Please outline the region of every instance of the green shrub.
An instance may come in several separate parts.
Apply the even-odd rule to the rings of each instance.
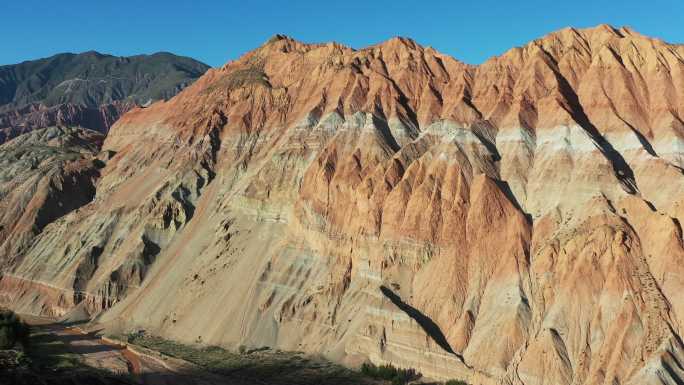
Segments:
[[[28,367],[31,363],[32,362],[29,356],[25,353],[21,351],[17,353],[17,361],[18,365],[26,367]]]
[[[421,374],[414,369],[411,368],[407,369],[397,368],[390,364],[386,364],[378,366],[371,363],[364,363],[361,367],[361,373],[366,376],[376,379],[391,381],[392,385],[402,385],[421,377]]]
[[[11,349],[18,342],[20,342],[26,346],[28,343],[28,339],[30,332],[29,326],[20,320],[15,313],[9,310],[0,310],[0,349]]]
[[[4,326],[0,326],[0,349],[11,349],[15,344],[16,340],[15,335],[12,329],[3,325]]]
[[[452,379],[445,382],[445,385],[469,385],[464,381]]]

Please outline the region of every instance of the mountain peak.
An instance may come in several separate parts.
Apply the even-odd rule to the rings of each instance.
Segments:
[[[383,42],[377,45],[382,46],[396,46],[401,45],[412,49],[421,48],[423,47],[416,43],[413,39],[409,37],[399,36],[394,36]]]
[[[79,56],[90,57],[102,57],[109,56],[111,55],[106,55],[94,50],[89,50],[79,54]]]
[[[268,39],[267,38],[266,44],[268,44],[276,42],[283,40],[290,40],[295,41],[292,38],[284,34],[275,34]]]

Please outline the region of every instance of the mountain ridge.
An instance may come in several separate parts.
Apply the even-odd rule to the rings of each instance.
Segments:
[[[601,26],[590,29],[564,29],[474,67],[402,38],[356,51],[335,43],[308,45],[281,36],[203,76],[173,98],[129,111],[108,132],[99,154],[82,155],[98,159],[93,198],[48,224],[20,248],[0,238],[7,264],[0,282],[0,302],[23,312],[69,317],[86,313],[108,331],[144,330],[187,343],[262,346],[315,353],[354,366],[365,360],[415,368],[430,378],[458,378],[480,384],[664,384],[684,381],[682,337],[684,321],[684,242],[680,224],[684,217],[684,124],[684,62],[681,48],[629,32]],[[15,192],[17,201],[31,200],[33,189]]]

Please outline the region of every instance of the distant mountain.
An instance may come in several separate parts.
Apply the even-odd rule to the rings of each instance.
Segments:
[[[143,105],[149,102],[172,97],[204,73],[210,67],[196,60],[167,53],[119,57],[89,51],[81,54],[64,53],[47,58],[10,65],[0,66],[0,143],[18,135],[35,129],[58,125],[76,125],[104,132],[124,113],[136,105]]]

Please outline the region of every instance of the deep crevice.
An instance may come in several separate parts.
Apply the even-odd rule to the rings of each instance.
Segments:
[[[578,97],[566,79],[556,71],[554,71],[560,86],[559,89],[563,95],[570,104],[570,108],[568,112],[572,117],[589,136],[599,150],[610,163],[616,177],[625,191],[630,194],[636,194],[638,189],[633,171],[624,158],[599,131],[590,120],[584,111]]]
[[[501,156],[493,140],[487,137],[492,135],[487,131],[487,128],[480,125],[474,125],[471,129],[471,131],[478,139],[481,143],[490,153],[492,157],[492,161],[496,162],[501,160]]]
[[[668,352],[667,355],[674,363],[678,367],[674,368],[669,361],[664,358],[661,358],[661,363],[665,371],[669,376],[669,378],[673,381],[678,385],[684,385],[684,381],[680,376],[681,371],[682,373],[682,368],[680,364],[676,359],[672,353]]]
[[[524,216],[528,224],[533,224],[533,218],[531,214],[525,211],[519,203],[516,197],[507,181],[498,179],[494,179],[494,181],[500,189],[517,210],[521,212]]]
[[[393,135],[386,119],[377,116],[373,114],[372,117],[372,121],[374,125],[378,130],[384,140],[388,145],[395,154],[401,147],[398,143]]]

